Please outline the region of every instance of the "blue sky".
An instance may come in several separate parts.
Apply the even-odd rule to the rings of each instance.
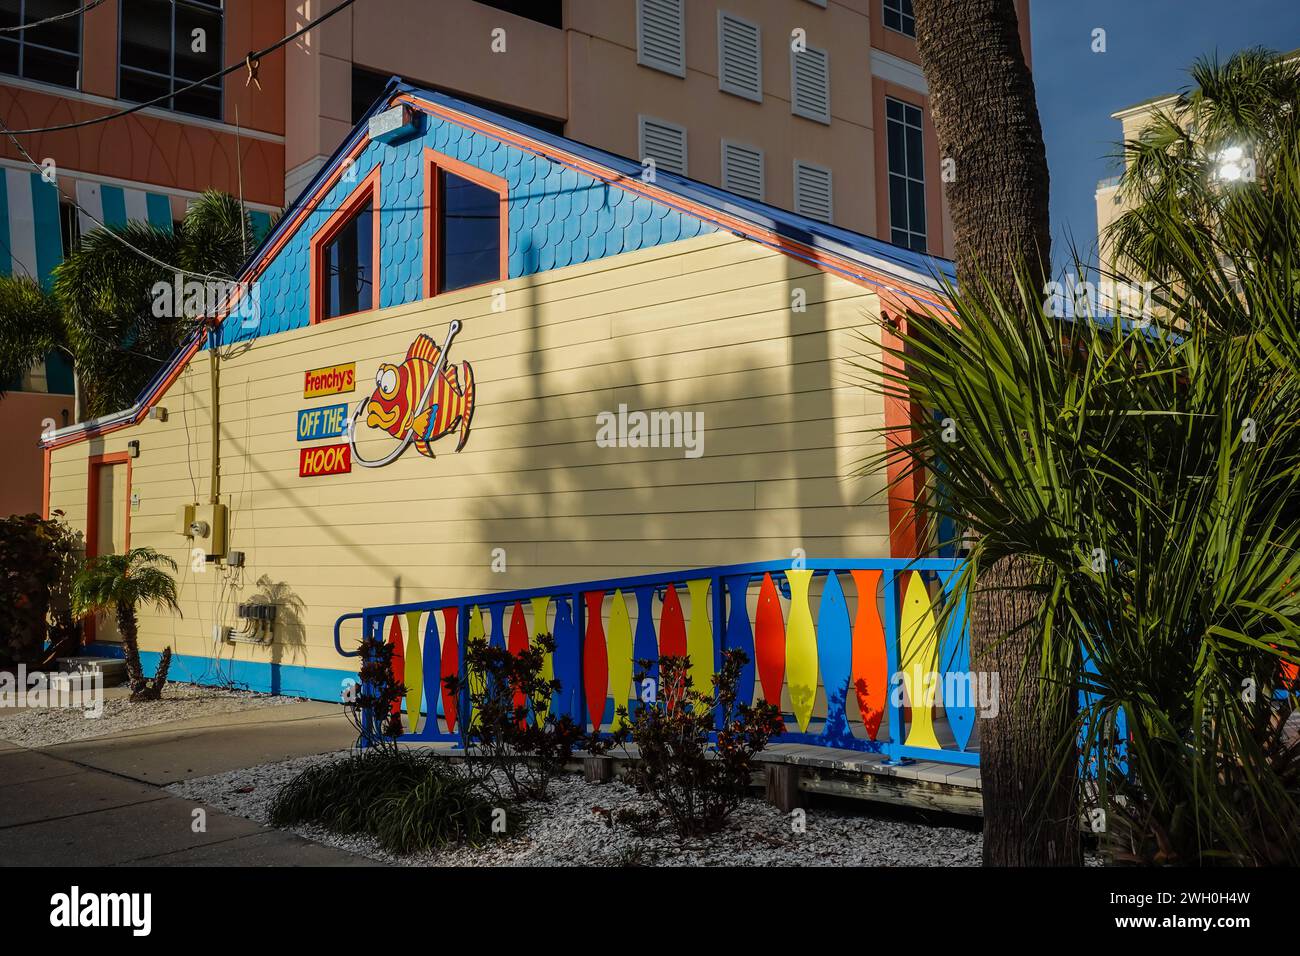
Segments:
[[[1196,57],[1217,51],[1222,59],[1237,49],[1258,45],[1281,51],[1300,48],[1300,3],[1295,0],[1032,0],[1030,17],[1036,90],[1051,179],[1051,211],[1054,259],[1060,268],[1068,261],[1067,240],[1072,237],[1085,259],[1095,259],[1096,225],[1094,190],[1098,181],[1118,173],[1109,156],[1121,134],[1119,122],[1109,115],[1117,110],[1157,95],[1179,91],[1190,82],[1186,71]],[[1105,29],[1106,53],[1092,53],[1093,30]]]

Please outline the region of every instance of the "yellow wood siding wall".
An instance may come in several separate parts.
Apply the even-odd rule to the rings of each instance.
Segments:
[[[212,657],[214,623],[236,626],[235,605],[261,594],[282,606],[276,649],[224,645],[221,657],[347,669],[332,649],[332,625],[338,615],[368,606],[678,568],[784,558],[800,547],[814,558],[886,556],[889,548],[882,476],[855,477],[862,458],[878,449],[881,402],[855,382],[847,359],[876,339],[877,299],[869,291],[730,234],[715,234],[504,283],[506,309],[493,313],[491,288],[477,288],[256,340],[221,363],[222,499],[231,508],[230,548],[247,552],[246,569],[192,571],[188,541],[178,533],[178,509],[186,502],[207,502],[209,475],[209,357],[201,352],[160,401],[169,417],[57,450],[52,455],[50,501],[78,530],[86,527],[88,456],[142,447],[131,473],[139,504],[131,513],[131,544],[153,546],[179,561],[183,618],[143,612],[141,648]],[[464,323],[450,357],[471,362],[477,382],[477,406],[469,442],[456,454],[454,435],[435,443],[432,461],[411,450],[391,466],[328,477],[298,478],[299,448],[296,438],[296,411],[368,396],[379,362],[398,363],[420,331],[441,342],[451,319]],[[598,448],[596,416],[621,404],[637,409],[704,413],[703,455],[689,459],[680,448]],[[348,395],[303,399],[304,370],[356,361],[358,390]],[[362,427],[363,449],[376,456],[378,432]],[[791,310],[794,289],[806,290],[806,312]],[[490,568],[496,548],[505,549],[506,573]]]

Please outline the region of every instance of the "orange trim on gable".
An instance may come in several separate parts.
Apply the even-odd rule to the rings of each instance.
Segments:
[[[380,291],[380,271],[381,167],[377,165],[357,186],[339,207],[313,235],[310,241],[309,264],[310,302],[310,325],[316,325],[323,321],[371,312],[379,309]],[[328,318],[324,316],[324,271],[323,264],[324,248],[358,213],[366,203],[370,203],[372,210],[372,280],[371,307],[354,312]]]
[[[440,195],[436,174],[437,170],[444,169],[494,192],[500,197],[500,229],[499,246],[500,268],[498,281],[504,281],[509,276],[508,261],[509,256],[508,187],[505,179],[426,147],[424,151],[424,166],[423,181],[424,189],[423,298],[431,298],[437,294],[438,251],[441,240],[439,206]]]

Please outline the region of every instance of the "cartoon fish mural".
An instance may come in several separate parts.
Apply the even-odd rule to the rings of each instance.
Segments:
[[[439,362],[443,350],[427,334],[420,334],[411,345],[401,365],[381,364],[376,375],[376,388],[366,404],[366,424],[403,440],[410,436],[419,454],[434,458],[431,444],[454,430],[458,431],[457,453],[463,448],[468,438],[475,404],[475,388],[473,372],[468,362],[461,362],[462,385],[455,365]]]

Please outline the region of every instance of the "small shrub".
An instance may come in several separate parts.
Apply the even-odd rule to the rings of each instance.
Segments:
[[[479,791],[474,780],[439,756],[427,751],[383,748],[357,751],[343,759],[306,768],[278,792],[270,807],[270,822],[278,828],[311,823],[341,834],[364,833],[374,837],[385,850],[401,854],[462,844],[481,845],[492,836],[493,806]]]
[[[392,668],[393,646],[372,636],[366,636],[360,644],[361,664],[357,682],[344,698],[345,712],[358,733],[357,747],[397,750],[396,740],[403,732],[401,720],[400,703],[407,691],[404,684],[395,680]]]
[[[497,781],[503,781],[510,797],[516,801],[546,800],[550,781],[560,772],[583,737],[581,730],[568,715],[556,716],[550,709],[552,695],[562,690],[560,681],[543,677],[544,656],[555,651],[554,637],[543,634],[518,654],[478,638],[470,643],[466,658],[467,682],[454,675],[445,678],[446,687],[459,696],[467,683],[473,715],[466,728],[467,753],[484,758],[481,765],[489,771],[481,776],[482,785],[496,796],[505,797]]]
[[[71,582],[80,562],[81,540],[61,521],[62,511],[55,511],[51,519],[43,519],[34,513],[0,518],[0,666],[23,664],[30,666],[46,666],[58,656],[74,652],[80,641],[80,632],[72,613],[70,594]]]
[[[748,657],[738,649],[724,651],[720,672],[713,677],[710,695],[693,688],[688,657],[659,658],[660,687],[670,689],[646,703],[629,719],[627,708],[620,706],[618,728],[606,738],[587,742],[589,751],[601,753],[613,746],[625,746],[629,739],[637,746],[640,759],[629,772],[629,780],[648,795],[681,837],[720,830],[744,797],[750,782],[754,757],[765,748],[770,738],[784,730],[778,707],[765,701],[753,705],[737,702],[736,687]],[[644,682],[653,662],[641,659],[636,681]],[[634,816],[626,821],[631,826],[648,826],[648,820]]]

